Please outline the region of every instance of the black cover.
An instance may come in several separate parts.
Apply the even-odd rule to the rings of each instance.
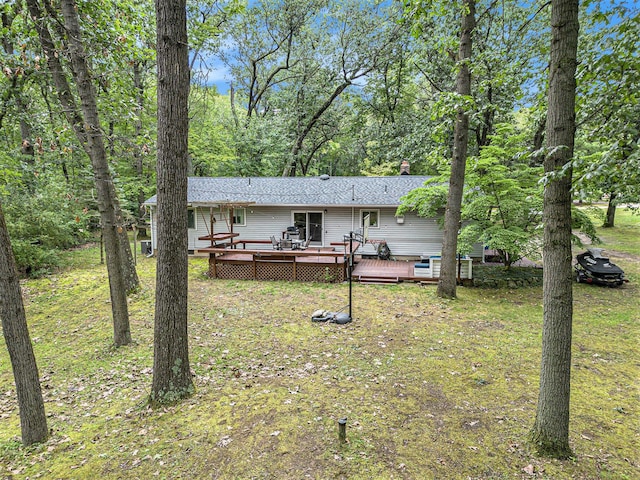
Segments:
[[[602,257],[594,257],[591,252],[587,252],[580,254],[576,257],[579,264],[586,270],[596,275],[623,275],[623,270],[613,263],[608,258]]]

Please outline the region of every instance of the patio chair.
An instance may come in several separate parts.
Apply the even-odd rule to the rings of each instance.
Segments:
[[[311,237],[309,237],[299,248],[303,250],[307,249],[309,246],[311,242]]]
[[[274,250],[281,250],[282,248],[280,241],[277,240],[276,237],[272,235],[271,238],[271,242]]]
[[[292,241],[288,239],[284,239],[279,242],[280,244],[280,249],[292,249]]]

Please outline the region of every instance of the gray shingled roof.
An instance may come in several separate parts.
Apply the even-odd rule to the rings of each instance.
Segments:
[[[412,190],[422,186],[429,177],[423,176],[404,175],[385,177],[331,177],[324,175],[319,177],[189,177],[188,182],[188,203],[192,205],[215,205],[227,203],[246,203],[258,205],[309,206],[398,206],[400,197]],[[156,205],[156,195],[144,202],[149,205]]]

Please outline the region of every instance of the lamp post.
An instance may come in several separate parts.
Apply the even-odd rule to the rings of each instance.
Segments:
[[[349,258],[348,262],[349,276],[349,318],[352,319],[352,282],[353,260],[353,236],[355,232],[351,231],[349,237]]]

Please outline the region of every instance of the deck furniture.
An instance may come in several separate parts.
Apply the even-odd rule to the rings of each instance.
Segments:
[[[307,240],[302,243],[299,247],[301,250],[305,250],[310,247],[309,246],[312,240],[310,236]]]

